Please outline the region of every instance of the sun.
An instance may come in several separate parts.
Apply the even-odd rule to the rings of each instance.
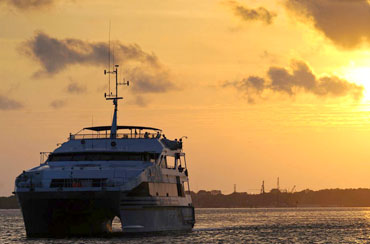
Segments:
[[[364,94],[363,100],[366,101],[370,101],[370,66],[366,67],[352,67],[348,68],[343,71],[343,76],[350,82],[357,83],[355,84],[362,85],[364,88]]]

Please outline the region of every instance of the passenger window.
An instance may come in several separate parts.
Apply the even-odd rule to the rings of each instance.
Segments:
[[[59,155],[55,157],[55,161],[70,161],[72,160],[72,156],[70,155]]]
[[[142,158],[140,154],[132,154],[134,155],[130,155],[129,158],[130,161],[138,161],[142,160]]]
[[[176,164],[176,162],[175,157],[169,157],[168,161],[167,162],[167,168],[172,169],[174,169]]]
[[[148,162],[149,161],[155,163],[159,155],[160,154],[152,153],[138,153],[134,152],[120,153],[102,153],[96,152],[92,153],[85,153],[63,154],[65,153],[57,154],[53,154],[48,157],[48,161],[112,161],[144,161]],[[166,161],[166,158],[163,159]],[[166,163],[165,161],[165,165],[167,165]]]
[[[71,160],[76,161],[84,161],[85,159],[85,155],[83,154],[75,154],[74,156],[73,154],[73,159]]]
[[[104,161],[108,161],[111,160],[112,156],[111,158],[111,155],[107,154],[101,154],[100,156],[100,160]]]

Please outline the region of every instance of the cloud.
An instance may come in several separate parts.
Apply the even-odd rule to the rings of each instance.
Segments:
[[[9,98],[3,95],[0,95],[0,110],[16,110],[20,109],[24,107],[23,104],[15,100]]]
[[[85,93],[87,89],[86,88],[85,86],[79,84],[79,83],[72,81],[66,88],[66,90],[68,93],[77,94]]]
[[[109,47],[107,43],[101,42],[89,42],[71,38],[65,39],[60,39],[52,37],[42,32],[38,32],[31,40],[24,42],[20,49],[22,53],[30,57],[41,65],[42,69],[34,74],[35,77],[46,76],[52,76],[60,72],[73,65],[82,65],[107,66],[109,59],[108,53]],[[146,52],[137,44],[123,44],[116,41],[111,43],[111,46],[114,46],[115,63],[124,64],[127,71],[128,77],[132,83],[133,90],[136,92],[149,93],[149,92],[156,93],[165,92],[175,88],[174,84],[170,79],[170,74],[163,66],[155,54]],[[72,92],[82,91],[75,85],[70,85],[67,89]]]
[[[298,16],[304,21],[311,20],[315,28],[321,32],[335,44],[344,48],[351,49],[365,42],[370,43],[370,30],[369,26],[370,22],[370,1],[366,0],[311,0],[309,1],[305,0],[286,0],[285,5],[290,12]]]
[[[137,67],[127,71],[128,78],[132,81],[130,85],[132,85],[132,91],[140,93],[161,93],[169,91],[175,89],[176,87],[173,82],[170,81],[168,72],[160,70],[158,71],[156,70],[144,69]]]
[[[66,104],[67,103],[63,100],[61,100],[57,99],[57,100],[52,101],[50,104],[51,107],[55,109],[59,109],[65,106]]]
[[[273,20],[277,15],[273,12],[271,12],[266,9],[262,7],[260,7],[256,9],[252,9],[245,7],[237,2],[235,1],[229,1],[228,4],[233,8],[234,14],[242,19],[242,20],[247,21],[261,21],[265,23],[266,24],[272,24]]]
[[[290,69],[278,67],[270,67],[267,73],[267,78],[263,78],[256,76],[250,76],[239,81],[230,82],[226,82],[222,85],[225,87],[233,87],[245,93],[249,102],[254,103],[257,99],[262,97],[263,92],[268,90],[276,93],[287,94],[291,96],[295,96],[300,92],[312,93],[318,97],[339,97],[350,96],[356,100],[362,97],[364,88],[363,87],[339,78],[335,76],[329,76],[317,77],[312,71],[307,64],[301,61],[292,61]]]
[[[2,3],[7,5],[8,6],[14,7],[20,10],[39,9],[44,8],[50,6],[54,4],[55,0],[0,0],[0,4]]]
[[[134,100],[129,101],[129,104],[138,105],[136,106],[145,107],[148,105],[148,98],[140,95],[137,95],[134,99]]]
[[[59,39],[51,37],[42,32],[38,32],[32,39],[23,43],[22,51],[39,62],[43,69],[40,73],[45,73],[52,75],[62,71],[70,65],[79,64],[93,65],[106,66],[108,63],[108,53],[109,48],[107,43],[101,42],[89,42],[76,39]],[[135,44],[126,45],[118,42],[114,42],[110,45],[114,45],[115,63],[135,62],[144,63],[153,66],[160,66],[157,57],[151,53],[144,52],[139,45]]]

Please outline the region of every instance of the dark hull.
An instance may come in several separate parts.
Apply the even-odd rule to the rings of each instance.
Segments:
[[[191,230],[195,222],[194,209],[192,206],[161,206],[154,204],[155,198],[150,198],[153,204],[148,204],[148,198],[133,198],[119,192],[109,192],[105,191],[91,192],[29,192],[17,192],[16,195],[21,208],[24,220],[26,231],[28,237],[54,237],[77,236],[100,236],[110,233],[112,229],[112,219],[117,216],[121,219],[122,223],[123,232],[145,232],[168,231],[187,231]]]
[[[195,222],[194,209],[192,206],[142,206],[138,205],[138,206],[125,207],[121,208],[122,230],[126,233],[151,232],[181,231],[191,231],[193,227]]]
[[[119,216],[119,192],[49,192],[45,193],[41,192],[18,192],[16,195],[22,210],[26,231],[28,237],[43,237],[52,236],[52,237],[77,235],[90,236],[102,235],[110,232],[112,221],[115,216]]]

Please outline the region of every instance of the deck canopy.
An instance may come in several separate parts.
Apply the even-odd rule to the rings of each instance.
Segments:
[[[125,129],[130,130],[146,130],[163,131],[160,129],[151,127],[137,126],[117,126],[117,130]],[[111,126],[98,126],[94,127],[87,127],[83,129],[86,130],[90,130],[99,132],[102,131],[106,131],[111,130]]]

